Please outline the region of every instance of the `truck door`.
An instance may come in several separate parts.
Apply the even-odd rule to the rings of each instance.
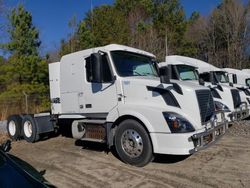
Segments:
[[[90,57],[85,58],[85,68],[84,73],[85,73],[83,97],[84,103],[82,110],[83,113],[107,113],[113,109],[117,104],[117,94],[115,82],[113,80],[112,71],[108,57],[105,53],[102,57],[103,67],[103,82],[101,83],[92,82],[91,79],[92,75],[91,71],[88,70],[88,66],[91,62],[90,61]]]

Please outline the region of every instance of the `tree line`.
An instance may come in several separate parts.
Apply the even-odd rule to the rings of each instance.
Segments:
[[[78,23],[74,17],[70,20],[68,25],[73,31],[68,38],[62,39],[59,48],[56,52],[49,52],[44,58],[39,54],[41,42],[38,29],[34,26],[31,13],[26,10],[22,5],[19,5],[8,13],[8,27],[7,32],[9,36],[8,42],[0,44],[0,47],[7,55],[0,57],[0,103],[3,109],[2,116],[9,113],[13,113],[13,109],[22,112],[27,111],[24,98],[28,96],[29,102],[28,111],[38,111],[49,108],[48,73],[47,65],[49,62],[59,60],[61,56],[73,52],[93,47],[106,45],[112,43],[116,43],[138,48],[148,51],[156,55],[159,61],[164,61],[166,54],[171,55],[175,54],[193,57],[206,61],[219,67],[244,68],[249,68],[250,52],[249,39],[250,41],[250,2],[244,3],[240,0],[224,0],[206,16],[202,16],[199,12],[193,12],[190,17],[186,16],[184,9],[179,0],[138,0],[134,1],[126,0],[117,0],[111,5],[104,5],[96,7],[88,12],[82,20]],[[3,10],[3,0],[0,0],[0,17]],[[0,31],[3,27],[0,22]]]
[[[175,54],[193,57],[206,61],[219,67],[229,67],[241,69],[248,67],[250,50],[249,46],[250,32],[250,3],[244,3],[239,0],[224,0],[206,16],[201,16],[199,12],[193,12],[188,19],[179,0],[139,0],[135,1],[125,0],[116,0],[113,5],[105,5],[97,7],[87,13],[85,18],[77,24],[73,24],[75,19],[72,19],[69,25],[74,28],[74,32],[70,34],[70,37],[61,41],[60,55],[96,46],[100,46],[112,43],[124,44],[151,52],[161,61],[165,59],[166,54],[171,55]]]

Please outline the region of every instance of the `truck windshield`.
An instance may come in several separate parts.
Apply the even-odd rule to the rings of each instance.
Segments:
[[[136,76],[151,76],[158,77],[155,65],[156,62],[150,57],[143,55],[138,54],[130,52],[122,51],[112,51],[111,54],[115,67],[119,75],[123,77]]]
[[[186,65],[176,65],[177,69],[178,72],[181,79],[182,80],[198,80],[198,77],[195,67],[190,66]]]
[[[218,82],[223,83],[229,83],[229,79],[227,74],[226,73],[226,72],[221,71],[217,71],[213,73],[215,73],[215,76]]]

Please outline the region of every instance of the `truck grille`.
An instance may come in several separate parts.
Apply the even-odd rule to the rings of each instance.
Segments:
[[[205,123],[206,122],[210,119],[213,114],[215,110],[214,105],[214,103],[211,92],[210,90],[197,90],[196,93],[197,98],[199,106],[201,119],[201,123]]]
[[[231,89],[232,99],[233,97],[234,108],[236,108],[240,106],[241,105],[241,101],[239,91],[236,89]]]

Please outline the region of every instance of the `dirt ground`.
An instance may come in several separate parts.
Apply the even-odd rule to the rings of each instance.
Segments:
[[[236,187],[250,187],[250,121],[238,123],[233,125],[225,136],[221,140],[211,147],[186,158],[175,156],[159,155],[156,160],[145,167],[139,168],[130,166],[123,163],[110,152],[107,154],[103,145],[90,144],[78,142],[73,139],[60,136],[33,144],[22,141],[13,142],[11,153],[31,165],[37,170],[44,174],[44,178],[57,187],[120,187],[118,188],[127,187],[145,188],[156,187]]]
[[[5,133],[0,132],[0,144],[7,140],[8,139],[8,135]]]

